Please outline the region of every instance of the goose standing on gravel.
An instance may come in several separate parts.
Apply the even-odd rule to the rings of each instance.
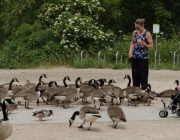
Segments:
[[[15,95],[13,96],[13,100],[14,99],[21,102],[25,102],[25,108],[30,109],[29,106],[29,102],[31,102],[39,99],[40,95],[39,86],[43,83],[38,83],[36,86],[35,91],[34,89],[30,89],[21,91]],[[38,101],[37,104],[39,104]]]
[[[75,98],[79,98],[77,97],[80,89],[80,85],[78,83],[82,84],[80,83],[82,83],[82,78],[80,77],[78,77],[75,82],[75,88],[71,87],[67,88],[62,88],[64,89],[60,88],[58,89],[57,87],[57,90],[52,94],[51,99],[52,100],[53,100],[57,101],[57,107],[59,102],[59,101],[63,101],[64,105],[63,103],[63,106],[66,110],[66,105],[67,105],[69,109],[69,101],[72,99],[78,100]]]
[[[76,115],[78,115],[80,119],[84,120],[83,121],[83,124],[82,124],[77,128],[79,128],[83,129],[83,125],[86,123],[84,122],[89,122],[90,124],[89,128],[87,129],[90,130],[92,123],[93,123],[99,118],[101,118],[101,116],[96,108],[88,106],[85,106],[81,108],[80,111],[78,111],[74,112],[72,116],[69,120],[69,124],[70,128],[75,119]]]
[[[158,97],[171,97],[172,95],[177,93],[176,89],[176,87],[174,91],[173,89],[168,89],[163,91],[158,94]],[[175,80],[175,82],[177,85],[178,87],[179,84],[179,80]]]
[[[25,81],[28,82],[24,85],[22,86],[27,89],[34,88],[35,88],[37,84],[35,83],[30,83],[30,81],[29,80]],[[38,81],[40,82],[38,83],[42,82],[42,78],[47,78],[46,74],[42,74],[42,76],[41,74]]]
[[[53,115],[53,111],[51,110],[43,110],[39,111],[33,112],[33,116],[36,117],[38,117],[40,121],[43,121],[42,118],[49,117],[52,115]]]
[[[124,113],[121,107],[113,105],[109,106],[107,109],[107,113],[109,117],[113,122],[114,126],[114,128],[116,128],[118,123],[121,122],[126,122],[126,118]]]
[[[84,84],[86,85],[81,85],[79,93],[78,94],[80,98],[81,96],[83,104],[87,104],[88,103],[87,98],[88,97],[90,97],[91,93],[91,92],[94,88],[90,85],[93,84],[95,84],[96,79],[95,81],[95,79],[91,79],[88,83],[88,85]]]
[[[9,86],[7,90],[5,87],[0,88],[0,101],[5,98],[9,96],[12,96],[13,95],[12,90],[12,86],[13,82],[20,82],[16,79],[18,78],[13,78],[9,84]]]
[[[14,104],[11,99],[4,99],[2,105],[3,116],[3,120],[0,120],[0,139],[3,140],[7,139],[12,133],[12,127],[9,121],[6,111],[6,106],[9,104]]]

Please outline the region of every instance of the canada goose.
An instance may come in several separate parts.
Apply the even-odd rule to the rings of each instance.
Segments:
[[[88,83],[88,85],[81,85],[78,95],[78,96],[82,98],[83,104],[88,103],[87,100],[87,96],[88,98],[91,94],[91,92],[90,94],[91,90],[95,89],[90,85],[96,83],[93,81],[97,81],[95,79],[91,79]]]
[[[35,90],[36,84],[37,83],[30,83],[30,81],[29,80],[25,81],[28,82],[24,85],[22,86],[27,89],[34,88]],[[40,75],[39,79],[39,83],[42,82],[42,78],[47,78],[46,74],[41,74],[43,75]]]
[[[69,81],[71,81],[70,77],[69,76],[65,76],[63,80],[64,87],[68,87],[68,84],[66,83],[67,79]]]
[[[69,100],[74,99],[76,98],[78,94],[80,89],[80,85],[78,84],[79,82],[82,83],[82,78],[80,77],[78,77],[75,82],[76,88],[70,88],[72,87],[61,89],[63,88],[57,89],[57,92],[56,90],[54,95],[54,92],[51,98],[51,100],[53,100],[57,101],[57,106],[59,102],[59,101],[63,101],[64,105],[63,103],[63,106],[66,110],[66,106],[65,105],[66,103],[69,109]]]
[[[131,83],[131,79],[129,75],[125,75],[124,79],[128,78],[129,81],[126,88],[123,89],[125,96],[128,100],[128,106],[129,104],[129,100],[134,101],[135,101],[135,106],[136,104],[136,102],[142,98],[142,97],[146,95],[146,93],[147,85],[142,85],[141,87],[131,86],[130,87]]]
[[[39,111],[33,112],[33,116],[36,117],[38,117],[40,121],[43,121],[42,118],[49,117],[52,115],[53,115],[53,111],[51,110],[43,110]]]
[[[107,109],[107,113],[109,117],[113,122],[114,128],[116,128],[118,123],[121,122],[126,122],[126,118],[124,113],[121,107],[113,105],[109,106]],[[116,121],[116,125],[115,123]]]
[[[13,78],[10,83],[9,86],[8,91],[8,95],[10,96],[14,95],[12,93],[12,86],[13,82],[20,82],[16,79],[18,78]]]
[[[10,113],[13,113],[11,112],[18,109],[17,105],[18,106],[14,101],[14,104],[7,104],[6,108],[8,116]],[[1,110],[2,104],[1,102],[2,102],[6,99],[12,99],[9,97],[5,97],[7,98],[2,99],[0,103],[0,111],[3,111]]]
[[[83,126],[85,123],[86,122],[90,122],[90,127],[87,129],[90,130],[92,123],[93,123],[99,118],[101,118],[101,116],[96,108],[88,106],[85,106],[81,108],[80,111],[78,111],[74,112],[72,116],[69,120],[69,126],[70,128],[73,123],[75,119],[76,115],[78,115],[80,119],[84,120],[83,121],[83,124],[82,124],[77,128],[82,128],[83,130]]]
[[[76,82],[75,80],[75,84],[69,84],[68,87],[72,88],[76,88]],[[80,85],[82,85],[82,79],[77,82],[80,82]],[[79,78],[79,77],[78,76],[78,78]],[[76,78],[76,80],[77,80],[77,79]]]
[[[41,84],[42,83],[38,83],[36,86],[35,90],[33,89],[29,89],[21,91],[15,95],[13,96],[13,100],[14,99],[21,102],[25,102],[25,108],[30,109],[29,106],[29,102],[31,102],[39,99],[40,93],[39,89],[38,89]]]
[[[134,101],[135,101],[135,107],[137,105],[137,101],[141,98],[142,98],[142,92],[144,97],[145,94],[143,93],[146,93],[147,86],[145,85],[144,85],[141,87],[131,86],[127,87],[124,89],[123,90],[125,94],[127,99],[128,99],[128,106],[129,104],[129,100]]]
[[[175,82],[177,85],[178,87],[179,83],[179,80],[175,80]]]
[[[158,94],[158,97],[171,97],[172,95],[177,93],[177,89],[175,87],[175,90],[171,89],[168,89],[163,91]],[[178,86],[179,85],[179,81],[177,80],[175,80],[175,82],[177,85]]]
[[[111,78],[108,82],[108,84],[101,87],[113,87],[114,86],[113,83],[117,83],[112,79]]]
[[[91,99],[92,99],[94,103],[94,107],[96,108],[96,102],[100,103],[99,108],[96,109],[100,110],[100,108],[103,104],[104,103],[106,102],[106,98],[105,100],[106,95],[104,91],[105,90],[99,89],[94,89],[90,92],[91,94]]]
[[[13,82],[20,82],[16,79],[18,78],[13,78],[9,84],[9,86],[7,90],[5,87],[0,88],[0,101],[5,98],[9,96],[12,96],[13,95],[12,90],[12,86]]]
[[[106,100],[110,99],[112,104],[114,104],[114,97],[116,99],[116,103],[118,104],[117,99],[119,99],[120,100],[120,104],[121,102],[122,99],[121,99],[124,95],[123,90],[119,87],[112,84],[113,83],[117,83],[112,79],[110,80],[109,80],[107,85],[102,86],[101,89],[107,90],[106,91]]]
[[[124,78],[124,79],[128,78],[129,82],[128,81],[127,87],[129,87],[131,83],[131,79],[129,75],[127,73]]]
[[[97,80],[99,84],[99,87],[105,86],[103,85],[108,81],[105,79],[99,79]]]
[[[41,92],[40,97],[44,98],[42,99],[46,98],[47,99],[46,104],[48,104],[48,100],[49,101],[52,94],[53,93],[55,92],[53,91],[57,91],[57,86],[58,86],[56,81],[51,81],[48,83],[48,87],[42,91]],[[52,103],[52,102],[51,101],[51,103]]]
[[[3,119],[3,120],[0,121],[0,139],[3,140],[7,139],[12,133],[12,127],[10,123],[7,115],[6,108],[8,104],[14,104],[11,99],[4,99],[4,101],[2,103]]]
[[[106,79],[101,78],[103,79],[99,79],[95,81],[93,82],[95,83],[91,83],[91,86],[95,88],[93,89],[98,89],[103,86],[106,81],[107,83]],[[89,85],[89,81],[86,81],[81,84],[82,86],[85,85]]]
[[[151,93],[146,93],[146,95],[142,97],[141,101],[139,102],[144,102],[144,107],[147,102],[148,107],[151,103],[153,99],[154,101],[154,95]]]
[[[122,88],[121,90],[121,88],[117,86],[113,86],[113,92],[115,96],[116,100],[116,104],[118,105],[121,104],[122,101],[124,97],[124,92]],[[119,103],[118,104],[117,99],[119,99]],[[114,98],[113,97],[113,99],[114,99]]]

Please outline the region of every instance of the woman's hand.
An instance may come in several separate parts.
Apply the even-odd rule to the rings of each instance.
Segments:
[[[144,47],[146,46],[146,43],[142,42],[144,41],[139,41],[138,44],[139,46]]]
[[[129,53],[129,58],[132,58],[133,57],[132,53]]]

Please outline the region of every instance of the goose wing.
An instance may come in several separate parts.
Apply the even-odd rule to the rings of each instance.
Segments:
[[[33,112],[33,116],[36,116],[37,114],[43,116],[44,114],[50,112],[47,110],[39,110],[41,111],[37,111]]]

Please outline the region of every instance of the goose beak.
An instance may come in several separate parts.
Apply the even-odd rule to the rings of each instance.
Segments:
[[[70,119],[69,120],[69,127],[71,127],[72,123]]]

